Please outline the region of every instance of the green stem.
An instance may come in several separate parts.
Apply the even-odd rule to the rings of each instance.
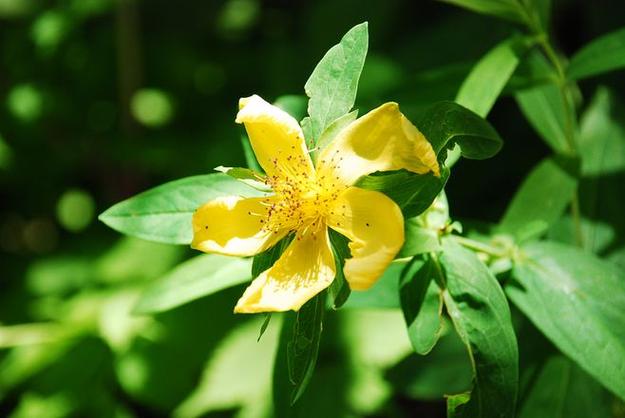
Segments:
[[[540,38],[539,43],[543,51],[553,66],[557,73],[559,91],[564,109],[565,123],[564,132],[570,154],[574,157],[578,155],[577,145],[575,140],[574,123],[576,117],[573,105],[569,100],[568,87],[568,81],[563,67],[557,55],[548,40],[546,35]],[[581,222],[581,214],[579,200],[579,193],[576,188],[571,204],[571,216],[573,220],[576,240],[576,244],[580,247],[584,247],[584,240]]]
[[[433,252],[432,252],[428,254],[432,260],[435,267],[436,272],[436,276],[433,278],[437,281],[436,282],[441,289],[445,289],[446,287],[446,280],[445,275],[440,264],[437,253]]]

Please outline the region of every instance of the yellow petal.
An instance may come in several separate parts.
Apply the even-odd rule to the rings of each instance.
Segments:
[[[255,154],[260,164],[271,179],[273,176],[294,178],[299,177],[311,177],[314,172],[313,165],[307,150],[302,130],[297,121],[285,111],[268,103],[257,95],[240,99],[239,104],[240,109],[235,122],[244,124]]]
[[[403,169],[420,174],[432,171],[435,175],[439,176],[439,166],[434,152],[430,144],[416,127],[400,112],[397,104],[391,102],[378,107],[352,123],[340,132],[333,142],[325,148],[319,156],[317,169],[319,176],[342,182],[343,185],[352,185],[362,176],[378,171],[385,171]]]
[[[193,215],[193,236],[192,247],[201,251],[240,256],[251,256],[259,253],[271,247],[286,235],[287,231],[272,232],[262,229],[267,217],[268,207],[267,203],[276,199],[275,197],[257,198],[243,198],[236,196],[228,196],[215,199],[200,207]]]
[[[246,290],[235,307],[235,313],[248,313],[297,310],[307,301],[330,285],[335,276],[335,263],[329,241],[327,229],[324,227],[316,231],[310,231],[299,237],[295,238],[275,264],[256,278]]]
[[[399,207],[387,196],[379,192],[350,187],[343,192],[335,202],[327,219],[329,226],[349,239],[352,258],[347,259],[344,266],[344,274],[352,289],[357,290],[366,290],[374,284],[397,254],[404,243],[404,237],[403,216]]]

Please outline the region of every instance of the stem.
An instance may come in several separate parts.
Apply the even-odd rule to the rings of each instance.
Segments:
[[[573,105],[569,99],[568,90],[568,83],[564,69],[557,55],[548,40],[546,35],[539,38],[539,44],[556,71],[558,76],[558,87],[564,109],[565,124],[564,133],[568,148],[569,153],[573,156],[578,156],[577,144],[575,143],[574,121],[576,117]],[[579,199],[579,190],[576,188],[572,199],[570,211],[574,226],[576,243],[579,247],[584,247],[584,240],[581,222],[581,213]]]
[[[488,254],[497,257],[502,257],[506,256],[506,252],[496,248],[490,245],[475,240],[460,236],[455,236],[454,234],[453,239],[461,245],[467,248]]]

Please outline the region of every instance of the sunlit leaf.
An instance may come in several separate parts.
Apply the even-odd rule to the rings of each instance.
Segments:
[[[306,139],[314,145],[326,127],[338,118],[349,112],[354,105],[359,80],[368,49],[368,26],[366,22],[354,27],[347,32],[338,44],[332,47],[318,63],[305,85],[306,94],[310,98],[308,106],[309,118],[305,119],[304,126],[308,125],[304,131],[309,134]]]
[[[519,63],[520,59],[530,45],[526,38],[514,37],[500,43],[483,56],[473,68],[463,83],[454,101],[471,110],[482,117],[486,117]]]
[[[99,219],[110,227],[122,233],[147,240],[173,244],[189,244],[192,240],[192,216],[194,211],[204,203],[221,196],[235,195],[248,197],[262,195],[260,192],[222,173],[190,177],[170,182],[154,188],[119,203],[115,205],[100,215]]]
[[[181,264],[168,274],[150,285],[142,295],[134,308],[134,312],[144,314],[164,311],[214,293],[226,288],[246,282],[251,279],[251,259],[228,257],[215,254],[207,254],[197,256]]]

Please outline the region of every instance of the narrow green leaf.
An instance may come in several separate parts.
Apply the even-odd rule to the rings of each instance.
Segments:
[[[314,146],[321,134],[333,121],[349,112],[354,104],[359,80],[366,56],[368,47],[368,26],[366,22],[355,26],[346,33],[339,43],[331,48],[318,63],[305,85],[306,94],[310,99],[308,105],[309,119],[302,125],[309,125],[310,136],[306,138]]]
[[[587,372],[615,394],[625,400],[625,363],[614,360],[625,358],[625,274],[619,268],[580,249],[566,245],[547,242],[535,242],[522,247],[523,258],[517,261],[512,273],[515,280],[506,286],[506,293],[513,302],[556,347],[576,362]]]
[[[344,305],[351,293],[351,290],[347,281],[344,276],[343,269],[346,259],[351,257],[351,252],[348,245],[348,239],[342,235],[335,231],[330,229],[329,234],[332,247],[335,259],[336,271],[336,275],[329,288],[328,289],[329,301],[333,309],[337,309]]]
[[[181,264],[164,277],[151,284],[142,295],[134,308],[134,312],[144,314],[162,312],[230,287],[249,281],[251,263],[251,259],[236,258],[213,254],[204,254],[195,257]]]
[[[313,374],[317,359],[322,328],[322,322],[325,309],[325,292],[323,292],[306,303],[297,313],[294,325],[293,336],[287,347],[287,353],[289,373],[290,380],[294,387],[291,398],[291,406],[295,403],[304,392]]]
[[[257,342],[259,342],[266,331],[269,324],[272,316],[271,312],[265,314],[265,318],[263,321],[259,330],[259,334],[257,340]]]
[[[522,56],[527,50],[530,45],[527,38],[517,37],[512,37],[501,42],[480,59],[464,81],[454,101],[471,110],[481,117],[486,117],[517,67]]]
[[[541,235],[560,218],[574,196],[577,185],[576,179],[565,166],[565,162],[549,158],[544,160],[535,167],[526,178],[513,198],[504,215],[498,227],[498,231],[516,236],[518,240],[525,239],[531,239]],[[528,234],[528,228],[533,228]],[[539,228],[533,227],[538,224]]]
[[[457,144],[461,149],[462,156],[471,159],[485,159],[493,156],[502,148],[502,141],[495,129],[484,119],[468,109],[454,102],[444,101],[434,104],[422,113],[416,125],[432,145],[440,163],[446,160],[447,151]]]
[[[261,168],[255,155],[248,137],[246,133],[241,133],[240,140],[244,155],[247,166],[252,170],[259,172],[262,172],[262,168]]]
[[[263,195],[260,192],[222,173],[210,174],[190,177],[170,182],[146,191],[113,206],[99,216],[100,220],[110,227],[122,233],[151,241],[174,244],[189,244],[192,240],[192,216],[194,211],[203,204],[218,197],[232,195],[249,197]]]
[[[560,93],[558,85],[553,84],[546,84],[523,90],[514,95],[521,110],[526,118],[539,135],[552,149],[556,153],[561,153],[565,154],[570,152],[570,147],[566,139],[565,122],[565,104]]]
[[[440,289],[433,278],[436,268],[431,258],[424,262],[415,259],[412,263],[408,265],[402,273],[400,287],[400,299],[409,337],[414,350],[419,354],[424,355],[429,353],[435,345],[441,334],[443,323],[442,311],[443,303]]]
[[[431,173],[420,175],[404,171],[400,171],[378,175],[372,175],[364,177],[358,181],[357,186],[367,189],[379,191],[385,194],[396,202],[401,208],[403,213],[406,218],[417,216],[430,207],[433,201],[443,188],[450,174],[449,169],[442,165],[440,177],[436,177]]]
[[[471,394],[471,399],[463,410],[463,416],[474,417],[495,417],[499,418],[514,417],[518,383],[518,349],[508,305],[504,294],[496,279],[474,253],[461,247],[449,238],[443,240],[443,252],[440,260],[444,269],[446,288],[443,292],[445,304],[456,329],[469,351],[474,371],[474,387]]]
[[[595,39],[580,49],[571,59],[567,73],[568,77],[573,80],[578,80],[598,75],[610,71],[625,68],[625,27]]]
[[[468,9],[477,13],[489,15],[518,23],[524,23],[524,16],[521,9],[520,3],[514,0],[438,0],[443,2],[453,4]]]
[[[273,265],[278,259],[294,238],[293,234],[291,234],[281,240],[277,244],[260,254],[254,256],[252,266],[252,278],[256,278],[263,272],[273,266]]]
[[[217,171],[223,173],[252,187],[262,192],[271,192],[271,188],[265,183],[265,179],[263,175],[256,171],[249,168],[237,167],[231,167],[219,166],[214,169]]]

